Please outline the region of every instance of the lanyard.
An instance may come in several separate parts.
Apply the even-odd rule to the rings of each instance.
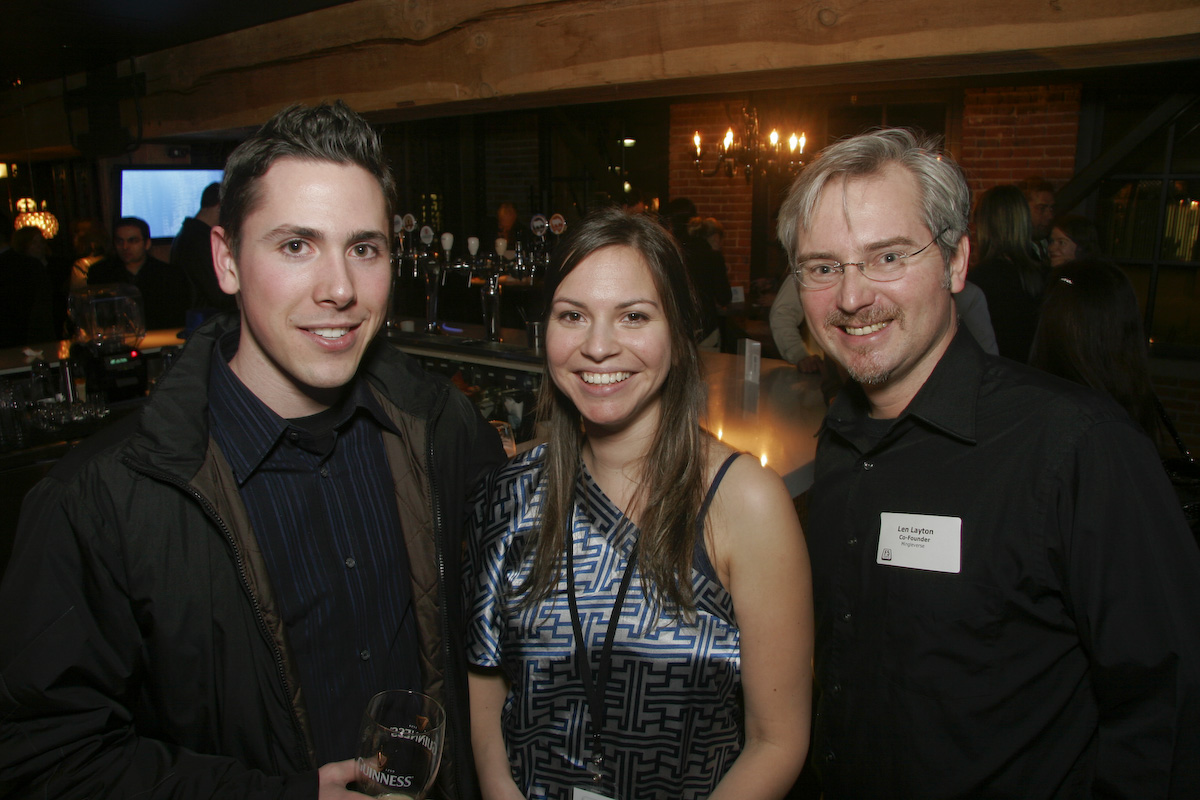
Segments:
[[[582,629],[582,624],[577,604],[573,563],[573,544],[569,527],[566,544],[567,558],[567,592],[576,644],[576,652],[581,678],[588,702],[592,743],[592,756],[588,769],[594,784],[600,784],[602,775],[603,755],[601,743],[601,734],[605,720],[605,688],[609,682],[612,663],[612,647],[625,597],[634,571],[637,558],[637,543],[631,550],[628,563],[624,572],[608,625],[600,659],[599,671],[596,682],[592,681],[592,672]]]

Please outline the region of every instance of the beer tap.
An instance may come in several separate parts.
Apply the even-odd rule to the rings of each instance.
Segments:
[[[450,258],[454,241],[454,234],[446,232],[441,235],[443,268],[442,281],[442,286],[446,285],[447,276],[452,273],[466,274],[466,287],[470,286],[472,267],[470,262],[460,257]],[[468,240],[468,250],[471,246],[471,236]]]
[[[481,297],[486,340],[490,342],[500,342],[500,325],[501,290],[500,277],[505,271],[504,255],[508,244],[506,238],[496,238],[495,243],[495,258],[485,259],[483,266],[483,285],[481,289]]]
[[[543,275],[549,266],[549,250],[546,240],[546,235],[549,228],[549,224],[545,216],[538,214],[533,217],[530,223],[531,231],[535,234],[535,239],[530,256],[529,276],[531,281],[536,281],[540,270]]]
[[[397,213],[393,219],[393,243],[389,257],[391,272],[391,287],[389,298],[388,311],[385,324],[388,331],[395,329],[399,323],[396,305],[398,301],[397,285],[403,257],[403,218]]]
[[[425,329],[427,333],[439,333],[438,312],[438,298],[442,272],[442,262],[432,250],[433,234],[432,228],[427,225],[421,228],[420,239],[423,246],[421,255],[418,259],[421,271],[425,281],[426,297],[426,322]]]
[[[416,220],[413,214],[409,213],[402,218],[402,228],[403,232],[400,244],[401,251],[399,269],[400,273],[406,273],[407,277],[414,279],[421,277],[418,266],[416,247],[412,238],[413,232],[416,228]]]

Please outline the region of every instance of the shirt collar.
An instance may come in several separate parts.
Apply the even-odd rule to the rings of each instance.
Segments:
[[[238,347],[240,327],[225,333],[214,345],[215,352],[210,367],[210,411],[213,435],[229,463],[238,484],[242,485],[270,454],[290,427],[288,421],[271,410],[236,376],[229,364]],[[399,430],[383,409],[365,379],[356,375],[342,414],[334,428],[342,430],[360,409],[369,414],[379,426],[399,435]]]
[[[976,441],[976,424],[977,402],[987,365],[987,356],[964,327],[960,327],[933,371],[906,408],[893,423],[893,427],[908,418],[915,418],[950,436],[972,443]],[[869,411],[869,403],[860,386],[852,381],[838,394],[822,426],[846,436]]]
[[[905,411],[949,435],[970,443],[976,442],[976,424],[977,402],[986,368],[986,355],[965,327],[960,325],[957,332],[940,361]]]

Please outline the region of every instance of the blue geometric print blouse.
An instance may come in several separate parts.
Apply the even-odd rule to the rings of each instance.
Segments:
[[[521,591],[533,565],[532,538],[544,492],[539,485],[544,445],[519,456],[491,476],[474,511],[464,578],[468,615],[468,661],[478,666],[501,668],[511,686],[502,713],[502,727],[515,781],[528,799],[569,800],[571,787],[580,786],[623,800],[707,798],[738,755],[743,743],[739,638],[731,596],[719,582],[700,546],[691,576],[697,612],[682,621],[655,609],[644,594],[640,570],[634,570],[613,644],[611,677],[606,688],[606,717],[601,734],[604,758],[602,783],[593,785],[587,769],[592,754],[587,697],[577,667],[571,616],[566,593],[565,558],[556,592],[533,608],[520,608]],[[578,607],[594,680],[609,619],[637,532],[583,469],[577,484],[573,523],[573,554]]]

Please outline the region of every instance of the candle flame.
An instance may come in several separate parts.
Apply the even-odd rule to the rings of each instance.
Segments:
[[[718,428],[716,435],[719,441],[723,439],[723,428]]]
[[[769,140],[772,147],[778,146],[780,138],[778,131],[774,129],[772,129],[769,135]]]
[[[701,138],[700,134],[697,130],[693,135],[693,140],[696,150],[697,157],[699,157],[701,153]]]
[[[723,141],[723,146],[725,151],[729,151],[732,147],[734,139],[732,128],[728,129]]]
[[[806,143],[806,136],[802,133],[799,139],[799,149],[802,154]]]
[[[768,461],[767,454],[764,452],[761,456],[760,461],[762,466],[766,468]]]
[[[799,140],[796,134],[794,132],[789,139],[789,149],[791,153],[795,153],[799,145]]]

